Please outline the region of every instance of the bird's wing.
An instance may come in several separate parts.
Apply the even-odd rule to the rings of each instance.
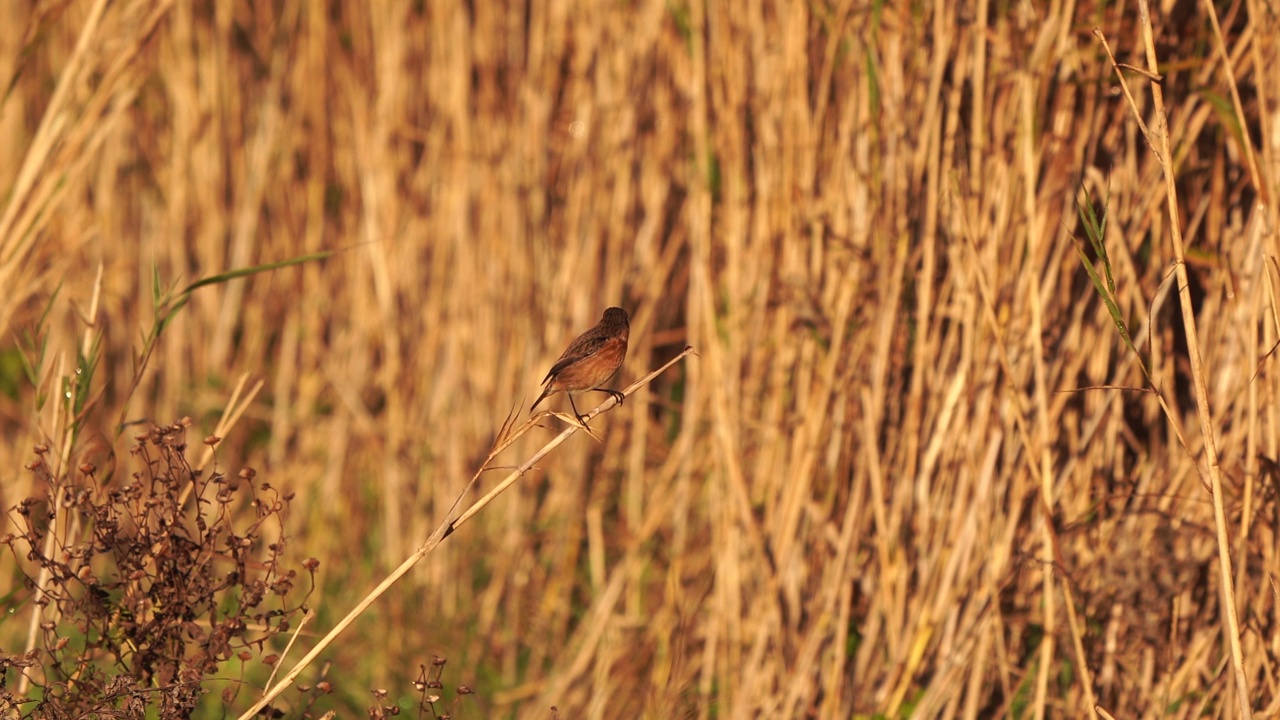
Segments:
[[[561,357],[550,369],[543,381],[544,385],[560,372],[573,363],[598,351],[610,338],[606,337],[579,337],[569,346]]]

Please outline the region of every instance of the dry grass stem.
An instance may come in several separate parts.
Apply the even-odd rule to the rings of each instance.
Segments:
[[[22,718],[57,709],[123,717],[240,716],[250,704],[287,715],[613,718],[1098,717],[1170,719],[1276,713],[1280,558],[1280,241],[1273,209],[1280,156],[1280,19],[1267,2],[1098,3],[659,0],[436,0],[414,3],[67,1],[0,3],[0,505],[17,553],[1,554],[0,704]],[[522,415],[555,354],[612,306],[630,315],[625,404],[597,406],[585,441],[565,399]],[[304,612],[263,579],[286,554],[312,558],[309,633],[272,612]],[[231,574],[268,594],[242,615],[211,590]],[[204,522],[249,541],[237,550],[198,532]],[[152,419],[191,418],[187,441]],[[212,592],[178,593],[176,567]],[[147,504],[186,519],[165,533]],[[145,548],[127,526],[139,517],[150,523]]]
[[[512,472],[492,490],[455,518],[446,517],[417,549],[371,591],[340,621],[277,683],[268,686],[260,700],[242,714],[238,720],[249,720],[292,684],[300,673],[319,657],[322,652],[335,640],[381,596],[423,559],[437,548],[441,542],[475,515],[522,476],[534,468],[537,461],[545,457],[580,429],[575,423],[546,443]],[[508,417],[484,462],[458,497],[450,511],[450,515],[494,459],[518,438],[537,426],[537,418],[531,418],[518,428],[512,429],[513,415]],[[681,353],[622,391],[623,396],[629,396],[687,356],[696,354],[692,347],[686,347]],[[583,417],[589,420],[617,405],[617,398],[610,397]]]

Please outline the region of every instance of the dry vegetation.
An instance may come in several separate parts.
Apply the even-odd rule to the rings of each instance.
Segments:
[[[1126,69],[1127,101],[1095,26],[1124,65],[1148,68],[1137,3],[1014,2],[429,0],[412,3],[14,1],[0,4],[0,491],[7,533],[46,538],[19,510],[70,482],[73,452],[97,431],[115,439],[118,489],[147,466],[128,446],[157,433],[121,422],[193,417],[192,437],[224,437],[206,470],[234,478],[243,466],[293,498],[277,529],[289,538],[280,570],[318,558],[315,582],[271,607],[295,611],[304,594],[315,619],[265,642],[204,672],[204,712],[235,716],[269,683],[271,654],[290,667],[316,640],[428,538],[482,463],[511,408],[527,402],[564,343],[615,303],[632,312],[631,347],[619,387],[694,345],[697,351],[592,423],[603,442],[575,434],[385,592],[273,704],[291,717],[332,708],[344,716],[423,707],[455,717],[706,718],[1087,716],[1095,704],[1116,717],[1233,716],[1277,711],[1280,543],[1276,200],[1280,153],[1280,9],[1275,0],[1164,0],[1150,10],[1172,158],[1162,167],[1152,78]],[[145,663],[141,648],[118,642],[119,665],[23,583],[64,558],[0,557],[0,651],[33,654],[31,667],[8,666],[4,687],[29,693]],[[333,256],[180,293],[199,277],[336,250]],[[1076,204],[1106,200],[1105,260],[1089,241]],[[1220,545],[1230,550],[1240,652],[1235,663],[1220,571]],[[241,580],[272,583],[278,544],[259,542]],[[1114,304],[1132,350],[1076,252],[1114,276]],[[62,542],[92,531],[94,510],[67,505]],[[153,670],[128,680],[158,710],[168,677]],[[551,434],[536,429],[493,462],[517,466]],[[78,670],[49,664],[61,640],[86,650]],[[1180,308],[1187,297],[1200,330],[1188,336]],[[251,520],[254,507],[243,498],[224,507]],[[467,501],[498,482],[485,473]],[[87,570],[108,583],[112,564]]]

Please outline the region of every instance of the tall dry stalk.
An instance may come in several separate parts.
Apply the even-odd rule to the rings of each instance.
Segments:
[[[210,433],[238,382],[261,389],[224,438],[219,455],[295,493],[288,538],[321,561],[311,632],[325,633],[418,546],[479,464],[510,407],[529,397],[558,348],[612,304],[633,315],[626,383],[695,345],[702,358],[658,378],[600,421],[601,443],[576,437],[411,569],[323,652],[347,690],[328,699],[342,715],[361,711],[366,689],[408,687],[431,654],[445,655],[480,715],[588,717],[1083,716],[1095,706],[1116,717],[1276,711],[1268,666],[1280,613],[1268,577],[1280,575],[1275,293],[1274,168],[1280,155],[1277,20],[1265,2],[1177,4],[1179,14],[1149,18],[1165,109],[1139,92],[1130,108],[1091,29],[1103,31],[1121,65],[1149,68],[1138,7],[1091,3],[919,3],[539,0],[381,4],[73,2],[51,5],[8,3],[0,14],[0,506],[34,491],[21,467],[35,442],[64,424],[47,399],[75,369],[99,263],[104,269],[93,327],[102,334],[91,422],[190,416]],[[329,259],[200,289],[165,329],[133,391],[133,363],[154,317],[152,273],[176,289],[229,271],[339,250]],[[1108,202],[1104,239],[1115,287],[1103,301],[1077,256],[1079,189]],[[1168,148],[1153,154],[1134,118],[1167,117]],[[1193,458],[1213,448],[1220,489],[1206,494]],[[252,662],[225,674],[262,687],[271,671]],[[0,625],[0,647],[20,647],[26,626]],[[526,438],[512,450],[527,458],[542,439]]]

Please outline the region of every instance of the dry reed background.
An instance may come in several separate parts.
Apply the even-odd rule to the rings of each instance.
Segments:
[[[266,384],[218,456],[298,494],[290,514],[291,551],[321,559],[314,628],[323,631],[419,543],[461,490],[511,406],[531,399],[550,360],[609,303],[628,307],[633,320],[627,382],[692,343],[701,353],[598,421],[604,444],[578,436],[419,565],[326,654],[343,715],[368,705],[374,686],[412,697],[408,681],[434,652],[450,658],[445,679],[476,689],[455,717],[618,717],[1083,716],[1093,700],[1117,717],[1193,717],[1239,713],[1226,650],[1211,499],[1150,393],[1075,388],[1143,382],[1075,253],[1077,188],[1110,198],[1108,239],[1121,309],[1203,471],[1160,167],[1122,97],[1093,27],[1103,30],[1121,62],[1145,67],[1134,3],[609,2],[220,3],[80,1],[0,4],[0,288],[0,499],[7,508],[33,489],[23,466],[37,440],[61,437],[62,423],[19,377],[17,339],[51,304],[46,379],[70,375],[99,264],[103,267],[101,399],[89,424],[113,427],[151,311],[152,267],[169,283],[328,249],[349,248],[330,260],[200,290],[167,331],[127,415],[169,421],[187,413],[209,433],[242,374]],[[1276,0],[1216,2],[1230,63],[1221,62],[1203,3],[1180,0],[1153,7],[1190,270],[1223,468],[1246,674],[1255,711],[1275,712],[1280,547],[1274,308],[1280,85]],[[1250,166],[1227,86],[1237,82],[1258,160]],[[25,624],[0,624],[0,647],[19,647]],[[1127,76],[1150,123],[1148,80]]]

